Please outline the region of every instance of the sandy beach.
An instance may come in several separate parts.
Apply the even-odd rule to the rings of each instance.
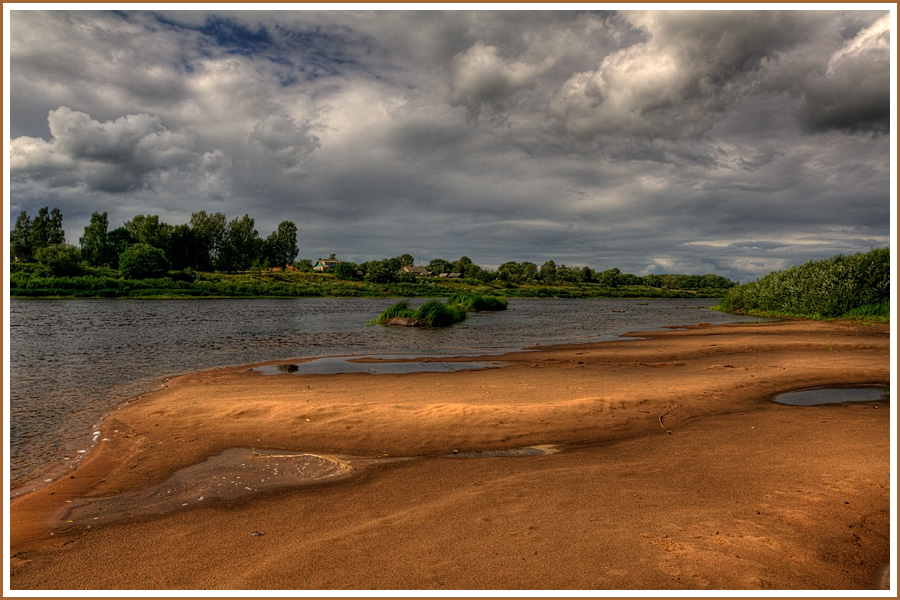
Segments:
[[[891,406],[883,401],[815,406],[786,406],[771,402],[776,393],[820,387],[875,386],[890,384],[890,326],[791,321],[774,323],[695,326],[641,334],[639,339],[540,348],[483,359],[506,363],[502,368],[402,374],[267,374],[246,366],[201,372],[172,380],[163,391],[134,400],[104,420],[96,447],[72,474],[11,502],[11,589],[562,590],[860,590],[884,588],[890,562]]]

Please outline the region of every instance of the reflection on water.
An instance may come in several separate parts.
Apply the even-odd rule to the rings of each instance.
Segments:
[[[808,406],[860,402],[890,402],[890,388],[875,387],[873,388],[832,388],[807,390],[782,394],[775,397],[774,401],[781,404],[799,406]]]
[[[743,317],[707,310],[716,300],[636,300],[510,299],[508,311],[470,315],[466,321],[449,328],[390,328],[365,325],[398,300],[394,298],[364,299],[90,300],[35,300],[12,298],[10,304],[10,405],[11,483],[77,459],[90,446],[95,424],[127,399],[158,389],[168,377],[215,367],[340,355],[453,355],[493,353],[545,344],[613,339],[621,333],[703,322],[718,323],[741,321]]]

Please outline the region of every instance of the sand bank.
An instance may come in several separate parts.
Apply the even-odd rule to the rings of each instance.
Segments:
[[[779,392],[823,386],[884,385],[890,381],[890,340],[887,326],[797,322],[699,327],[640,334],[641,340],[550,347],[484,358],[510,365],[486,370],[405,374],[269,375],[245,366],[199,373],[173,380],[167,389],[129,404],[104,421],[98,445],[72,475],[11,502],[11,587],[20,589],[878,589],[890,558],[890,406],[883,402],[813,407],[781,406],[769,401]],[[204,492],[219,483],[232,491],[219,496]]]

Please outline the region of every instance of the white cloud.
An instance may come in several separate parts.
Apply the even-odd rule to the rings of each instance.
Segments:
[[[48,118],[51,137],[50,141],[24,136],[11,140],[10,174],[13,180],[29,179],[38,182],[43,181],[52,187],[79,187],[108,192],[125,192],[143,187],[151,176],[161,171],[191,170],[198,165],[201,157],[195,150],[193,136],[183,131],[168,131],[159,117],[145,114],[126,115],[115,120],[102,122],[92,119],[90,115],[63,106],[50,112]]]

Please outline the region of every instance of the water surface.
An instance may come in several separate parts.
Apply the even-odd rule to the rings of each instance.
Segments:
[[[508,311],[469,315],[466,321],[445,329],[403,328],[366,325],[398,299],[346,299],[98,300],[45,300],[12,298],[10,302],[10,472],[12,484],[77,460],[89,450],[98,422],[126,400],[158,389],[171,376],[217,367],[344,355],[454,355],[504,352],[541,345],[614,339],[622,333],[704,322],[724,323],[747,318],[709,310],[716,300],[552,299],[510,299]]]

